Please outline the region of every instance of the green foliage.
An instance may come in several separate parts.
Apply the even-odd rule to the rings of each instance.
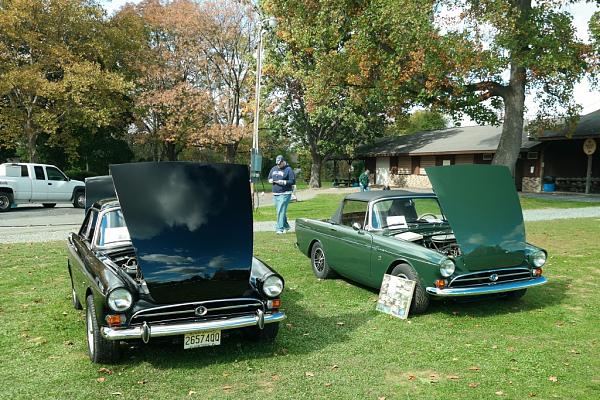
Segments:
[[[400,117],[396,119],[395,123],[388,128],[390,135],[407,134],[416,132],[438,130],[448,128],[448,120],[442,113],[434,111],[424,110],[420,110],[414,112],[407,117]]]
[[[0,109],[0,124],[3,134],[0,139],[4,146],[20,149],[32,162],[38,158],[38,139],[42,133],[48,135],[48,145],[61,147],[71,160],[77,159],[78,129],[84,128],[92,130],[112,124],[122,116],[127,107],[127,93],[131,87],[121,75],[106,68],[116,64],[108,61],[108,54],[121,50],[109,41],[105,33],[106,24],[102,9],[92,0],[12,0],[3,2],[0,8]]]

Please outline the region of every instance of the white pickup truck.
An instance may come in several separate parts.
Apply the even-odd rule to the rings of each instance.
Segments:
[[[42,203],[44,207],[53,207],[58,203],[72,203],[75,208],[83,208],[85,204],[85,183],[81,181],[71,180],[59,169],[52,165],[25,163],[5,163],[0,165],[0,212],[6,211],[19,204],[36,203]]]

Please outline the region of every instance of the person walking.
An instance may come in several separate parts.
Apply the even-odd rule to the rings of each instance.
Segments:
[[[293,185],[295,185],[295,175],[291,167],[286,162],[282,155],[278,155],[276,158],[276,164],[269,172],[268,180],[272,185],[273,198],[277,213],[276,230],[276,234],[282,234],[287,232],[290,228],[286,214],[293,190]]]
[[[359,177],[359,184],[360,190],[361,192],[370,190],[369,189],[369,174],[370,170],[366,169],[365,170]]]

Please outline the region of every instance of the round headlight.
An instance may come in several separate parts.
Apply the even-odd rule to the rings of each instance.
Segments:
[[[283,280],[279,277],[275,275],[271,275],[265,280],[263,284],[262,289],[265,295],[269,297],[274,297],[278,296],[282,292],[284,285]]]
[[[534,253],[533,253],[531,257],[531,260],[534,267],[541,267],[545,264],[546,260],[546,253],[542,251],[538,251]]]
[[[440,274],[444,277],[448,277],[452,275],[455,271],[455,265],[453,261],[449,259],[446,259],[441,262],[440,267]]]
[[[111,309],[115,311],[120,312],[124,311],[130,308],[132,304],[132,297],[131,293],[127,290],[123,288],[117,288],[111,292],[108,296],[107,301],[108,305]]]

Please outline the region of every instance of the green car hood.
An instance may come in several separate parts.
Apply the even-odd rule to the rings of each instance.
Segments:
[[[445,215],[453,230],[462,252],[464,265],[471,270],[478,270],[507,267],[521,264],[524,260],[526,243],[522,211],[513,179],[507,167],[492,165],[454,165],[456,166],[433,167],[425,169]]]

